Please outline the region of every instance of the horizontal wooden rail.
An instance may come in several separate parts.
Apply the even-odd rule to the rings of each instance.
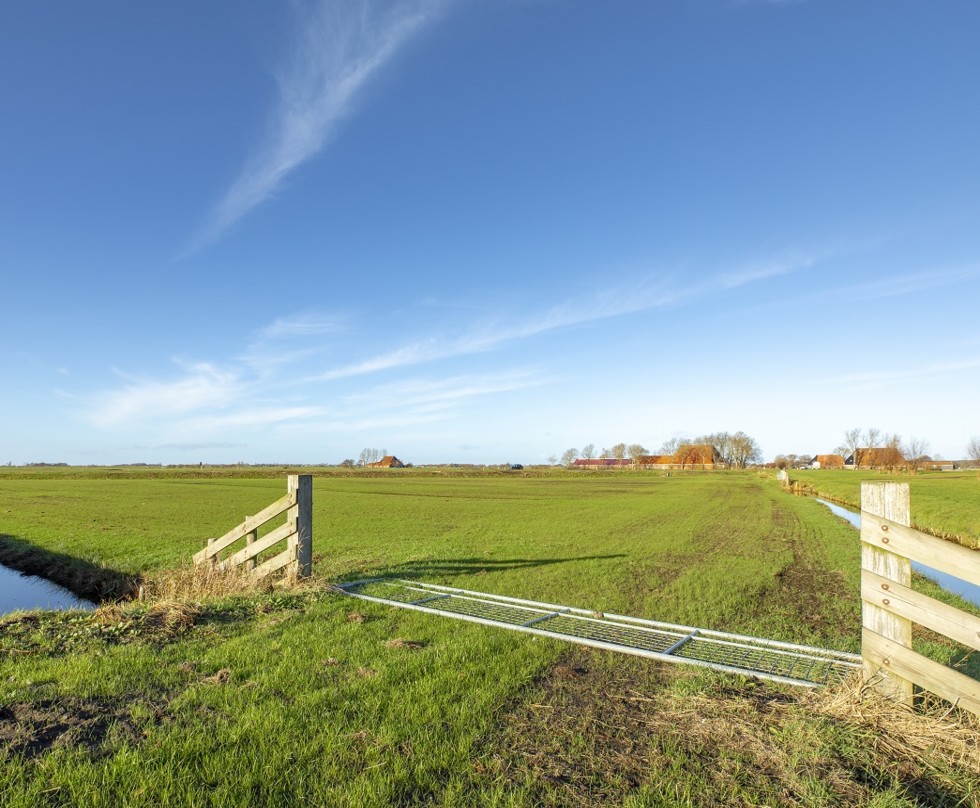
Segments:
[[[892,613],[944,635],[975,650],[980,650],[980,618],[963,611],[866,570],[862,574],[862,598]]]
[[[915,560],[927,566],[976,585],[980,585],[980,553],[962,545],[920,531],[866,511],[861,512],[861,540],[889,552]]]
[[[863,614],[862,651],[865,675],[880,688],[911,705],[914,685],[930,691],[960,707],[980,715],[980,682],[958,671],[938,663],[912,650],[912,624],[916,623],[974,650],[980,650],[980,619],[914,590],[911,584],[911,562],[915,561],[968,582],[980,585],[980,552],[910,528],[909,485],[894,483],[861,483],[862,590]]]
[[[910,649],[866,629],[862,633],[862,656],[871,660],[883,668],[932,692],[944,699],[975,714],[980,715],[980,682],[915,652]]]
[[[248,517],[240,524],[219,538],[210,543],[206,548],[194,555],[194,562],[198,563],[218,554],[222,550],[273,519],[279,516],[295,504],[295,497],[293,493],[288,493],[253,516]]]
[[[251,544],[240,550],[220,563],[219,566],[223,568],[230,568],[251,559],[285,539],[289,540],[295,532],[291,523],[287,522]]]
[[[287,494],[238,525],[219,538],[209,540],[208,545],[193,556],[195,564],[210,562],[225,570],[244,564],[254,577],[263,577],[291,564],[295,565],[295,573],[302,577],[311,575],[312,557],[312,477],[308,475],[289,475],[287,481]],[[287,521],[260,538],[257,533],[259,528],[285,513]],[[287,548],[280,553],[259,563],[257,557],[284,541]],[[242,539],[246,542],[245,546],[224,559],[220,560],[220,553]]]

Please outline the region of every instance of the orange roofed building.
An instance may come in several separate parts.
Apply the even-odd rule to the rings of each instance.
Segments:
[[[376,462],[367,465],[368,467],[377,468],[402,468],[406,465],[396,457],[392,455],[393,456],[387,456]]]
[[[844,468],[894,468],[907,466],[908,462],[901,452],[895,447],[884,447],[882,448],[859,448],[844,461]]]
[[[812,460],[810,466],[815,469],[836,469],[843,468],[844,464],[844,459],[841,455],[835,454],[818,454]]]

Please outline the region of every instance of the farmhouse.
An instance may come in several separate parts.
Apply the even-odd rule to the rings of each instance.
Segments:
[[[632,466],[632,460],[628,459],[606,458],[579,458],[573,461],[573,466],[579,468],[623,468]]]
[[[580,458],[575,460],[572,465],[577,468],[633,468],[656,469],[674,469],[693,468],[702,469],[725,468],[726,464],[719,452],[714,446],[706,444],[684,445],[672,455],[647,455],[639,456],[635,460],[610,458]]]
[[[725,463],[720,453],[715,446],[707,444],[693,444],[680,447],[674,455],[673,467],[710,469],[715,468],[725,468]]]
[[[859,448],[844,461],[844,468],[862,468],[866,469],[903,467],[909,464],[897,447],[883,447],[881,448]]]
[[[367,465],[368,467],[377,468],[402,468],[406,465],[396,457],[392,455],[393,456],[387,456],[376,462]]]
[[[844,459],[841,455],[835,454],[817,454],[810,463],[810,468],[817,469],[836,469],[843,468],[844,464]]]

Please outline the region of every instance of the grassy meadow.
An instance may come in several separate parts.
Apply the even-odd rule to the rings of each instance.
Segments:
[[[658,476],[628,473],[426,474],[320,475],[314,481],[314,580],[301,588],[107,605],[93,613],[20,614],[0,619],[0,789],[6,805],[596,805],[893,805],[966,804],[980,796],[968,740],[964,757],[940,752],[959,738],[954,731],[896,758],[880,713],[850,714],[828,695],[618,655],[351,599],[330,590],[328,582],[394,575],[484,591],[854,651],[860,647],[859,550],[856,533],[815,501],[785,494],[766,476],[748,472]],[[118,480],[93,475],[8,475],[0,480],[0,561],[34,556],[120,578],[167,576],[205,543],[285,493],[285,478],[132,475]],[[949,663],[957,649],[924,638],[932,656]]]
[[[980,470],[965,470],[953,472],[920,472],[916,474],[891,473],[868,470],[807,470],[792,472],[792,480],[825,497],[860,508],[860,483],[895,481],[909,484],[912,522],[915,527],[938,535],[957,539],[962,543],[975,549],[980,548]]]

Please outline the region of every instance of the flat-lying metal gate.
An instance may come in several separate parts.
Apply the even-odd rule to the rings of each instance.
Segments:
[[[341,584],[337,587],[350,596],[400,607],[567,641],[589,646],[671,662],[683,663],[795,685],[813,687],[837,682],[862,665],[860,655],[649,620],[476,592],[428,583],[389,579],[372,579]]]

